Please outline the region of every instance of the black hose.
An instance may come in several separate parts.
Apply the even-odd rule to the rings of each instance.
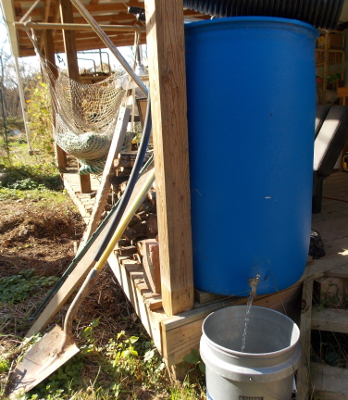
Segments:
[[[75,268],[82,258],[87,252],[112,217],[112,220],[108,231],[94,257],[94,261],[98,261],[110,240],[122,216],[127,205],[141,170],[144,172],[152,162],[153,158],[153,155],[143,167],[142,167],[148,144],[152,128],[150,97],[149,95],[143,134],[136,160],[125,191],[119,201],[115,204],[110,212],[98,227],[81,250],[77,255],[59,280],[54,286],[35,312],[29,319],[35,319],[44,309],[52,297],[62,286],[68,277]]]
[[[113,236],[114,232],[120,221],[127,206],[135,185],[137,181],[144,159],[146,153],[151,132],[152,128],[151,109],[150,94],[148,97],[148,102],[142,138],[139,147],[137,156],[130,176],[127,185],[125,192],[124,192],[118,207],[114,215],[107,232],[94,258],[94,261],[98,261]]]
[[[216,17],[251,16],[269,16],[296,19],[310,24],[320,29],[336,29],[342,11],[344,0],[315,0],[315,7],[313,1],[309,0],[282,0],[278,1],[270,0],[200,0],[184,0],[184,6],[198,12]]]

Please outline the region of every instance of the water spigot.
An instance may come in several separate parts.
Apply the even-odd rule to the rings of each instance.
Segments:
[[[257,274],[255,278],[250,278],[248,281],[251,288],[250,296],[255,297],[256,294],[257,286],[259,283],[260,278],[260,274]]]

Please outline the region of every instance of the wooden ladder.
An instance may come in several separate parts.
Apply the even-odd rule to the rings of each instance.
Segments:
[[[300,328],[301,334],[301,348],[302,352],[300,364],[297,373],[297,395],[296,400],[335,400],[348,399],[348,369],[336,367],[310,361],[311,343],[311,331],[314,330],[348,334],[348,310],[343,308],[325,308],[313,306],[313,286],[315,281],[320,286],[320,297],[327,296],[328,300],[333,294],[333,289],[343,295],[345,283],[348,279],[348,267],[337,267],[326,272],[322,278],[317,279],[312,275],[306,278],[303,285]]]

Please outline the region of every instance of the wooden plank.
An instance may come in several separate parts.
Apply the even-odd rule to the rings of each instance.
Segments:
[[[87,218],[89,220],[90,215],[86,210],[79,198],[74,189],[70,179],[69,174],[63,174],[63,176],[64,186],[74,203],[77,207],[82,217],[82,218],[86,219]]]
[[[162,308],[162,300],[161,296],[155,296],[157,297],[152,297],[146,300],[146,304],[149,308],[151,310],[157,310]]]
[[[314,275],[314,280],[324,275],[325,272],[333,269],[337,267],[342,267],[348,264],[348,251],[343,251],[339,253],[327,256],[321,258],[316,260],[312,263],[307,264],[303,277],[304,278],[312,274]]]
[[[336,278],[348,279],[348,265],[344,265],[344,266],[334,268],[329,270],[325,272],[325,276]]]
[[[324,244],[325,251],[326,255],[336,254],[344,251],[348,250],[348,237],[344,237],[344,238],[337,239],[330,241],[325,241]]]
[[[219,299],[226,297],[227,296],[223,296],[211,293],[205,292],[197,289],[196,288],[194,292],[195,294],[195,299],[198,303],[203,304]]]
[[[90,175],[79,175],[80,180],[80,184],[81,192],[84,193],[88,193],[92,192],[91,183]]]
[[[311,363],[311,381],[314,393],[314,397],[311,397],[311,399],[318,400],[348,400],[348,369],[341,368],[329,366],[324,364],[315,363]]]
[[[323,331],[342,333],[348,333],[348,310],[344,309],[339,309],[323,308],[315,307],[312,311],[312,324],[311,322],[312,329]]]
[[[147,24],[147,44],[152,111],[154,150],[156,170],[157,211],[159,236],[163,307],[168,315],[178,314],[193,307],[194,299],[191,226],[190,219],[190,196],[189,173],[187,119],[186,115],[187,111],[185,75],[183,0],[146,0],[145,5]]]
[[[348,217],[340,217],[339,220],[332,220],[332,219],[319,223],[313,224],[313,228],[319,231],[324,241],[326,240],[330,241],[347,237]]]
[[[136,287],[132,278],[130,271],[134,270],[135,273],[139,272],[139,265],[132,265],[127,261],[124,266],[118,261],[117,254],[114,253],[109,256],[108,262],[117,279],[122,287],[143,325],[153,340],[158,350],[162,353],[162,340],[161,327],[160,323],[161,319],[166,318],[166,316],[160,307],[156,307],[155,302],[151,302],[150,299],[144,300],[141,292]]]
[[[121,150],[129,119],[130,113],[130,109],[123,106],[120,109],[114,135],[110,146],[101,181],[95,200],[89,223],[81,241],[80,248],[83,247],[97,227],[105,207],[111,184],[109,179],[112,172],[114,159]]]
[[[301,355],[300,362],[297,373],[297,400],[307,400],[309,395],[310,379],[309,371],[310,367],[310,355],[311,333],[312,296],[313,294],[313,274],[304,281],[303,285],[302,302],[301,309],[300,332]]]
[[[340,99],[341,97],[342,105],[346,105],[346,99],[348,96],[348,87],[338,87],[337,90],[337,95]]]

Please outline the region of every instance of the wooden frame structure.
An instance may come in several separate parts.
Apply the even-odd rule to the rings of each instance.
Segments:
[[[125,269],[116,256],[111,257],[110,264],[131,299],[143,322],[167,360],[170,366],[182,360],[190,344],[187,343],[185,349],[179,353],[163,342],[170,340],[172,327],[166,328],[164,337],[161,328],[155,321],[161,321],[191,310],[194,306],[191,227],[190,222],[190,197],[188,147],[186,108],[185,64],[184,49],[184,17],[183,0],[146,0],[144,3],[146,15],[146,39],[148,47],[149,73],[151,92],[154,148],[156,168],[157,208],[159,232],[162,286],[162,297],[160,303],[152,301],[147,311],[143,312],[147,307],[145,302],[126,289],[134,284],[132,270]],[[54,55],[57,51],[55,30],[60,17],[59,28],[63,28],[63,41],[67,59],[69,76],[76,80],[79,79],[76,53],[78,28],[70,0],[59,0],[60,13],[55,18],[50,17],[52,3],[48,0],[44,4],[44,15],[43,22],[32,20],[27,23],[32,28],[41,30],[40,40],[44,47],[45,55],[54,66]],[[39,10],[35,9],[41,3],[37,0],[15,25],[19,32],[22,23],[29,15],[35,16]],[[92,190],[91,183],[85,177],[80,182],[82,195]],[[58,148],[57,152],[59,165],[64,168],[66,162],[64,153]],[[78,202],[81,198],[75,198],[76,191],[66,177],[65,183],[72,196]],[[155,307],[157,315],[148,313]],[[158,312],[158,304],[163,306],[162,311]],[[22,54],[30,53],[28,49],[22,50]],[[132,292],[137,290],[137,281]],[[156,332],[161,334],[156,340]],[[170,135],[164,134],[170,130]],[[83,30],[89,29],[84,25]],[[91,4],[88,9],[93,9]]]
[[[169,367],[179,364],[193,347],[198,349],[203,319],[210,313],[223,307],[246,303],[246,298],[222,298],[195,291],[193,281],[192,246],[190,216],[190,192],[186,100],[183,11],[183,0],[144,0],[146,19],[146,38],[148,49],[150,88],[152,106],[153,136],[156,170],[157,210],[159,232],[162,296],[153,294],[146,283],[144,272],[139,262],[120,256],[116,251],[109,257],[109,263],[144,326],[148,331]],[[299,311],[303,279],[294,285],[278,294],[262,296],[256,300],[255,304],[285,312],[297,318]],[[321,277],[330,264],[331,268],[348,266],[347,257],[333,255],[329,260],[324,259],[308,265],[303,277]],[[69,19],[70,10],[67,16],[62,16],[62,23],[67,22],[70,32],[65,38],[66,52],[76,53],[73,42],[73,31],[78,27],[71,25],[77,21]],[[47,24],[42,39],[46,44],[46,57],[52,60],[55,50],[52,44],[53,31],[46,28],[56,26]],[[76,193],[75,185],[67,174],[64,178],[66,187],[73,198]],[[69,70],[76,70],[76,61],[73,53],[69,59]],[[61,4],[68,7],[69,0],[61,0]],[[46,8],[45,14],[50,14]]]

